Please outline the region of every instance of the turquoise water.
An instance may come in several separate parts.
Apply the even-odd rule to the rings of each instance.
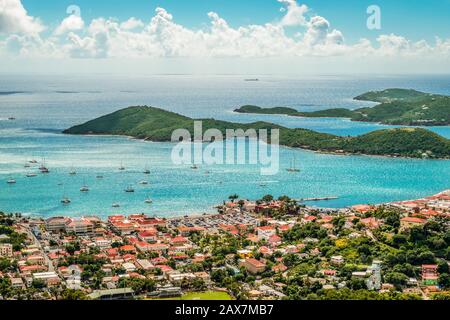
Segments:
[[[376,203],[421,197],[450,188],[450,162],[443,160],[419,160],[361,156],[336,156],[286,148],[280,150],[281,171],[275,176],[261,176],[257,165],[228,165],[200,166],[199,170],[193,170],[188,166],[178,166],[171,163],[170,156],[173,144],[145,142],[124,137],[76,136],[61,135],[60,131],[67,127],[129,105],[140,104],[154,105],[194,117],[213,117],[226,120],[248,122],[262,119],[293,127],[304,127],[320,131],[343,135],[353,135],[387,127],[375,124],[356,123],[343,119],[307,119],[276,116],[238,115],[231,112],[240,105],[251,103],[265,106],[284,105],[294,106],[300,110],[317,110],[337,106],[357,107],[367,104],[352,101],[351,97],[368,90],[392,87],[404,87],[433,92],[450,94],[450,77],[381,78],[371,79],[329,77],[309,79],[262,77],[260,82],[244,82],[241,77],[212,77],[164,76],[139,78],[83,77],[65,78],[26,76],[2,76],[0,82],[0,210],[44,215],[80,215],[93,214],[104,216],[114,213],[130,213],[143,212],[165,216],[207,212],[230,195],[236,193],[245,198],[255,199],[267,194],[279,195],[286,194],[294,198],[338,196],[337,200],[317,202],[318,206],[341,207],[359,203]],[[37,169],[23,167],[27,160],[43,158],[50,169],[51,174],[28,178],[24,174]],[[302,172],[294,174],[285,171],[294,156]],[[444,136],[450,137],[449,127],[430,128]],[[65,194],[73,201],[65,207],[59,202]],[[84,183],[90,186],[90,193],[82,194],[79,190]],[[134,185],[135,193],[123,192],[128,185]],[[146,166],[153,172],[149,177],[141,173]],[[17,184],[9,185],[5,181],[11,177],[17,180]],[[68,174],[73,166],[78,173],[74,177]],[[155,202],[150,205],[143,202],[149,196]],[[140,180],[149,180],[149,185],[139,185]],[[121,163],[127,168],[122,172],[117,169]],[[121,208],[111,208],[113,203],[119,203]],[[7,121],[8,116],[16,117],[16,121]],[[14,94],[6,91],[23,91]]]

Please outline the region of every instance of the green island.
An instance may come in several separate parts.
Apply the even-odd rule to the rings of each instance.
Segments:
[[[399,89],[395,88],[381,91],[370,91],[354,98],[356,100],[378,102],[379,104],[373,107],[366,107],[353,110],[342,108],[336,108],[310,112],[302,112],[292,108],[285,107],[263,108],[252,105],[245,105],[233,111],[240,113],[267,114],[278,114],[302,117],[319,117],[348,118],[353,121],[374,122],[391,125],[434,126],[445,126],[450,124],[450,97],[442,95],[425,93],[419,91],[408,89]]]
[[[243,124],[210,119],[198,119],[202,124],[203,130],[215,128],[225,134],[226,129],[246,129],[280,129],[280,145],[322,152],[345,154],[358,154],[394,156],[417,158],[450,158],[450,140],[430,131],[420,128],[401,128],[380,130],[354,137],[343,137],[300,128],[291,129],[267,122],[258,122]],[[194,119],[158,108],[145,106],[136,106],[126,108],[62,131],[67,134],[87,134],[122,135],[148,140],[162,142],[171,141],[172,132],[177,129],[186,129],[193,134],[194,128]]]

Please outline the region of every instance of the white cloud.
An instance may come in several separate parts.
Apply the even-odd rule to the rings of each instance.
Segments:
[[[299,5],[296,0],[277,0],[282,4],[286,5],[286,8],[282,8],[281,12],[286,12],[280,23],[283,26],[302,26],[306,24],[306,20],[305,15],[308,11],[308,7],[305,4]]]
[[[133,17],[132,17],[126,21],[121,23],[120,26],[121,29],[126,30],[131,30],[144,27],[144,23],[140,20]]]
[[[84,22],[82,18],[80,16],[72,14],[63,20],[59,26],[57,27],[55,31],[54,30],[55,35],[60,35],[71,31],[75,31],[80,30],[84,28]]]
[[[298,4],[295,0],[277,0],[284,6],[283,16],[279,21],[261,24],[232,27],[216,12],[207,13],[210,22],[208,26],[198,30],[189,28],[177,23],[172,15],[165,8],[156,7],[154,15],[147,24],[133,17],[123,21],[111,18],[107,19],[100,17],[85,23],[82,18],[72,15],[64,19],[48,38],[42,39],[39,34],[19,34],[26,29],[27,23],[17,23],[17,19],[5,20],[4,16],[13,17],[11,9],[0,11],[0,29],[6,33],[6,39],[0,41],[0,52],[29,57],[36,56],[100,59],[113,58],[148,58],[183,57],[203,59],[208,58],[271,58],[294,59],[301,57],[345,57],[349,59],[364,57],[379,59],[386,57],[395,57],[401,60],[404,57],[449,59],[450,51],[450,39],[437,39],[433,45],[423,40],[415,42],[395,34],[381,35],[373,43],[366,38],[352,44],[346,43],[342,32],[333,28],[331,23],[324,17],[310,13],[307,6]],[[6,3],[18,3],[23,10],[21,17],[26,22],[41,25],[35,18],[28,16],[18,0],[0,0],[0,8]],[[11,20],[15,23],[13,29]]]
[[[44,30],[44,27],[40,21],[40,20],[35,18],[28,15],[20,0],[0,0],[0,33],[10,34],[15,33],[21,33],[36,34]]]

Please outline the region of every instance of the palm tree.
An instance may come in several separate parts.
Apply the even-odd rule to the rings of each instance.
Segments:
[[[235,200],[239,198],[239,195],[235,194],[231,195],[228,197],[229,201],[230,199],[233,204]]]

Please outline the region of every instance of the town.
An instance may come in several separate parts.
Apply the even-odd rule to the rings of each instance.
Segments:
[[[103,220],[95,216],[38,218],[9,213],[0,213],[0,299],[8,300],[35,299],[58,300],[105,299],[188,299],[289,300],[426,299],[450,299],[450,190],[421,199],[374,205],[358,205],[341,209],[329,209],[309,207],[286,196],[275,199],[269,194],[256,201],[245,200],[234,194],[217,209],[218,213],[162,219],[145,214],[115,215]]]

